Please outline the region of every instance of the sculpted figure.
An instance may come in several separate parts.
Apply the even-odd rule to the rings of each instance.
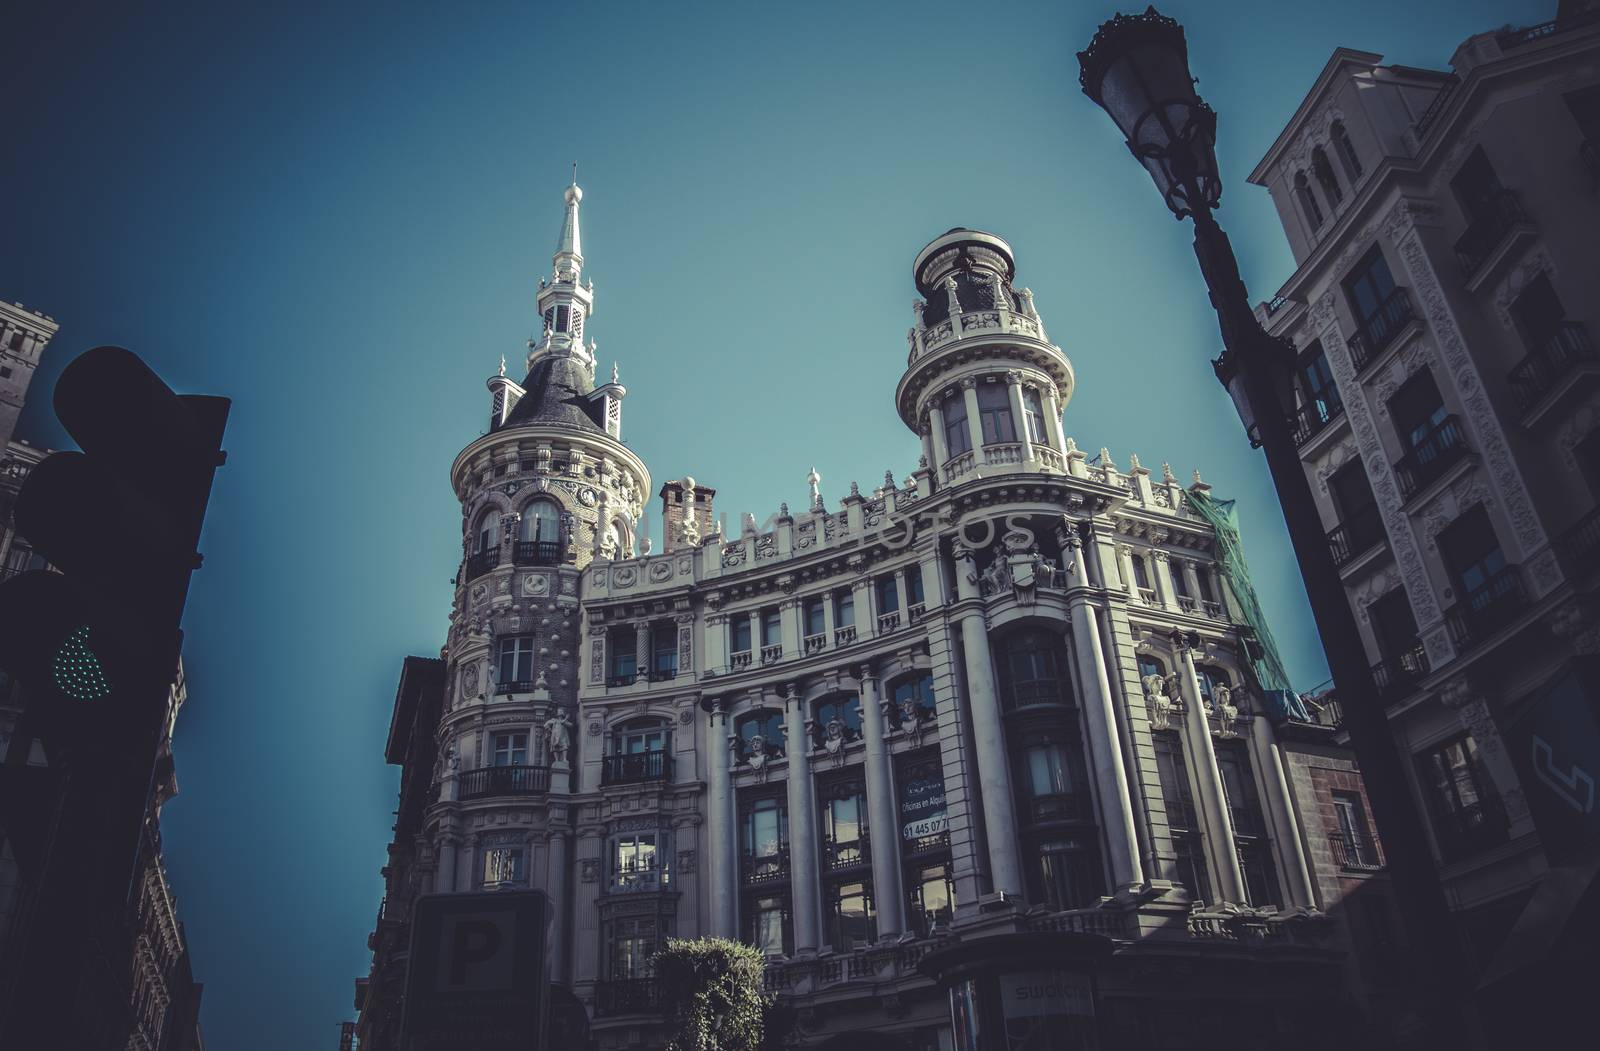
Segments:
[[[1146,700],[1150,708],[1152,728],[1157,729],[1169,729],[1172,705],[1168,690],[1168,679],[1158,673],[1151,673],[1144,676],[1142,682]]]
[[[569,722],[565,709],[558,707],[543,725],[548,740],[552,763],[567,763],[570,746]]]
[[[828,721],[824,731],[824,747],[831,754],[838,754],[844,744],[843,732],[844,728],[843,723],[836,718]]]

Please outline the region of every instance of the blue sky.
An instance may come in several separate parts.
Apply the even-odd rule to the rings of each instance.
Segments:
[[[0,83],[11,147],[0,171],[0,295],[54,315],[63,329],[36,379],[22,434],[60,445],[47,394],[65,361],[95,344],[116,343],[138,350],[179,390],[230,395],[235,408],[186,620],[191,702],[177,733],[180,794],[165,817],[167,857],[207,997],[203,1019],[213,1046],[239,1050],[332,1047],[366,954],[397,784],[381,753],[401,657],[439,650],[461,535],[447,467],[487,417],[485,381],[505,354],[515,370],[534,325],[533,292],[553,250],[571,161],[581,163],[584,245],[598,305],[589,331],[628,387],[624,434],[660,482],[689,473],[715,488],[728,516],[802,502],[813,463],[829,501],[915,467],[918,444],[892,411],[911,316],[913,253],[947,227],[973,225],[1007,237],[1053,337],[1073,360],[1079,383],[1064,424],[1083,448],[1204,473],[1220,494],[1238,497],[1255,576],[1291,669],[1304,687],[1327,675],[1265,471],[1208,367],[1219,341],[1189,245],[1103,114],[1078,92],[1075,53],[1115,8],[1109,3],[362,5],[89,5],[65,0],[12,21]],[[1336,45],[1379,51],[1391,61],[1439,68],[1467,34],[1552,17],[1554,0],[1315,3],[1178,1],[1162,7],[1186,22],[1200,90],[1219,111],[1225,222],[1256,300],[1271,296],[1292,265],[1266,193],[1243,183]]]

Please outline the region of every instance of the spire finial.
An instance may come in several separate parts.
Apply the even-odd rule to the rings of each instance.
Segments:
[[[506,359],[504,354],[500,355],[499,376],[504,377],[506,374]]]
[[[611,376],[611,382],[614,384],[618,383],[619,379],[619,366],[618,362],[614,361]]]

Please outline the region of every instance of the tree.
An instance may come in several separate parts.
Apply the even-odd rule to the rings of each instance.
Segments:
[[[756,948],[722,938],[672,939],[652,959],[662,1005],[669,1013],[667,1051],[760,1051],[763,1045],[766,1014],[773,1000],[763,991],[764,956]]]

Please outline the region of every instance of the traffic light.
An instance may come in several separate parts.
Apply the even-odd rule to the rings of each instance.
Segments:
[[[118,347],[98,347],[71,361],[56,384],[53,403],[60,422],[83,451],[51,454],[27,477],[16,499],[13,516],[17,531],[60,572],[33,571],[0,583],[0,665],[19,682],[24,707],[0,781],[0,826],[33,879],[36,899],[11,1000],[0,1008],[0,1046],[79,1047],[65,1020],[79,1018],[86,1003],[115,1002],[116,990],[94,995],[93,949],[102,923],[118,924],[134,868],[182,639],[179,626],[215,470],[223,461],[220,445],[230,402],[224,398],[176,395],[137,355]],[[43,771],[16,761],[37,738],[49,762]],[[44,785],[61,786],[48,801],[49,820],[41,820]]]

